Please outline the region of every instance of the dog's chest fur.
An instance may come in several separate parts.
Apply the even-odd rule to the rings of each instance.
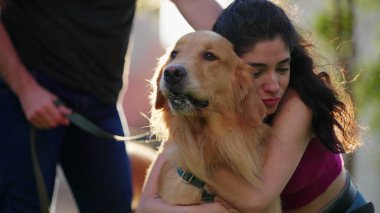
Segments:
[[[248,181],[258,185],[261,165],[262,160],[263,144],[257,142],[262,141],[267,133],[268,128],[264,125],[260,127],[254,126],[247,128],[249,125],[240,120],[238,115],[231,114],[230,116],[215,113],[207,117],[193,117],[189,118],[178,115],[171,117],[168,121],[169,131],[169,139],[175,143],[169,147],[169,158],[161,172],[160,183],[160,191],[166,191],[160,195],[164,201],[173,204],[182,205],[200,203],[201,199],[201,191],[194,186],[184,182],[181,177],[177,174],[176,167],[179,166],[192,173],[197,177],[207,182],[213,181],[210,178],[212,172],[220,166],[227,167]],[[255,138],[255,140],[250,139]]]

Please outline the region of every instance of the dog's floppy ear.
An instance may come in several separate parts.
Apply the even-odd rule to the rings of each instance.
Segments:
[[[155,82],[154,80],[155,85],[155,89],[154,90],[155,94],[155,98],[154,103],[155,109],[159,109],[163,108],[165,103],[165,99],[163,95],[159,85],[160,85],[161,75],[162,67],[155,77]]]
[[[262,123],[267,114],[267,110],[264,104],[259,96],[253,81],[253,78],[250,73],[251,67],[247,65],[242,62],[238,67],[237,73],[236,71],[238,87],[236,97],[238,113],[240,113],[243,118],[249,123],[253,125],[258,125]]]
[[[151,89],[152,93],[150,94],[151,106],[155,108],[157,110],[163,108],[165,104],[165,97],[164,97],[160,88],[160,83],[162,74],[164,69],[168,63],[168,58],[167,54],[164,54],[159,60],[158,64],[156,68],[153,76],[151,80],[150,81]]]
[[[163,108],[165,104],[165,97],[164,97],[160,88],[160,83],[163,70],[167,63],[166,64],[166,60],[163,64],[161,60],[159,64],[157,67],[153,76],[153,77],[150,82],[152,90],[151,98],[151,106],[154,106],[155,110]]]

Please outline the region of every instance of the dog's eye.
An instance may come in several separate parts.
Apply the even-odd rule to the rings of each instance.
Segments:
[[[171,60],[172,59],[175,59],[177,55],[177,51],[172,51],[170,55]]]
[[[212,61],[217,60],[217,57],[212,53],[208,52],[204,55],[204,59],[208,61]]]

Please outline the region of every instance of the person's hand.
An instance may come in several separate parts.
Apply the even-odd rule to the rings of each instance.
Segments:
[[[145,199],[141,201],[137,209],[136,208],[136,213],[144,213],[157,212],[155,213],[163,212],[168,213],[173,212],[178,212],[197,213],[201,212],[214,213],[231,213],[231,211],[230,211],[224,207],[222,203],[218,202],[199,204],[201,205],[196,205],[172,206],[163,202],[159,197],[151,197]]]
[[[228,209],[224,207],[222,203],[218,202],[212,202],[214,203],[209,203],[201,204],[202,207],[205,211],[203,212],[213,213],[228,213],[235,212],[234,209]],[[193,211],[196,212],[202,212],[204,211]]]
[[[238,213],[240,212],[231,205],[224,200],[220,197],[219,196],[215,196],[215,202],[220,204],[221,205],[227,210],[229,211],[227,212],[234,213]]]
[[[69,120],[64,116],[71,113],[71,109],[68,108],[62,105],[57,107],[54,102],[57,98],[56,96],[47,90],[36,83],[32,83],[21,93],[19,93],[19,99],[21,103],[24,113],[28,121],[34,126],[40,129],[47,129],[56,127],[60,125],[69,125]]]

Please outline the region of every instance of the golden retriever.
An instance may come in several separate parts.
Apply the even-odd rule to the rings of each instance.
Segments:
[[[227,39],[211,31],[200,31],[187,34],[178,40],[174,48],[161,61],[152,80],[153,91],[151,96],[152,104],[151,128],[154,133],[163,140],[173,142],[168,146],[169,158],[160,171],[159,182],[159,195],[164,202],[174,205],[200,204],[203,192],[213,193],[211,187],[198,188],[186,182],[180,175],[182,171],[191,172],[196,180],[201,180],[207,183],[212,183],[210,176],[215,169],[221,166],[228,168],[242,178],[254,185],[260,185],[260,174],[266,147],[263,141],[268,134],[269,128],[262,122],[266,114],[266,107],[258,96],[253,81],[251,68],[243,62],[233,51],[233,46]]]

